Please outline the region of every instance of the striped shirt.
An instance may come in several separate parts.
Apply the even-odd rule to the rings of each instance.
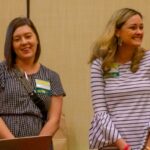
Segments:
[[[118,149],[113,146],[117,139],[122,138],[131,146],[133,150],[142,150],[147,138],[150,127],[150,51],[146,51],[144,56],[140,63],[140,69],[135,73],[131,73],[130,68],[131,63],[130,61],[124,64],[119,64],[116,70],[119,74],[119,75],[111,77],[105,78],[103,76],[103,71],[101,67],[102,63],[99,59],[94,60],[91,66],[91,86],[92,100],[94,112],[94,115],[91,123],[91,127],[89,131],[89,144],[91,149],[96,148],[100,150],[111,149]]]
[[[5,62],[1,62],[3,63],[0,63],[0,116],[5,122],[7,126],[10,130],[16,137],[29,136],[33,136],[38,135],[42,127],[43,120],[42,119],[42,115],[40,110],[31,99],[23,85],[17,77],[13,69],[9,70],[8,70]],[[41,65],[39,70],[38,72],[34,74],[28,75],[28,78],[30,82],[35,89],[36,85],[35,79],[39,79],[42,80],[47,81],[50,83],[51,87],[51,95],[65,95],[65,93],[61,84],[61,82],[58,74],[42,65]],[[50,103],[51,97],[48,95],[41,93],[43,94],[38,94],[38,95],[44,102],[48,109]]]

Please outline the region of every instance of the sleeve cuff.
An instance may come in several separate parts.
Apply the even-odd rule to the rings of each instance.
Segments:
[[[117,140],[121,138],[121,136],[118,131],[115,127],[111,120],[109,115],[105,112],[101,112],[103,113],[99,113],[95,114],[95,115],[91,123],[91,127],[89,133],[89,147],[92,149],[97,148],[101,148],[106,146],[109,145],[113,144]]]

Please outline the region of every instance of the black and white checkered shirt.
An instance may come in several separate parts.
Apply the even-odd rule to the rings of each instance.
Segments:
[[[1,62],[3,63],[0,63],[0,115],[12,133],[17,137],[38,135],[42,127],[43,120],[42,119],[42,115],[39,109],[30,98],[26,90],[22,84],[18,79],[15,74],[13,70],[8,70],[5,62]],[[61,95],[65,95],[59,76],[57,73],[49,69],[42,65],[41,64],[40,69],[37,73],[30,75],[28,75],[29,80],[34,88],[35,86],[35,79],[46,80],[44,81],[49,81],[51,86],[52,91],[52,95],[56,95],[54,96]],[[43,94],[39,94],[39,96],[44,102],[46,106],[49,106],[50,102],[50,96],[45,95]]]

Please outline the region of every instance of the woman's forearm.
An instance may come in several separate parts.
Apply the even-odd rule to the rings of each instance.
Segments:
[[[39,135],[40,136],[44,136],[48,135],[53,136],[59,127],[59,122],[56,120],[51,120],[47,121],[47,122],[42,129]]]
[[[59,127],[60,117],[61,119],[62,104],[63,97],[61,96],[52,96],[51,99],[51,105],[49,109],[48,116],[48,120],[42,129],[39,135],[41,136],[44,135],[48,135],[53,136]]]
[[[14,136],[10,131],[1,117],[0,118],[0,139],[9,139],[14,138]]]
[[[144,150],[150,150],[150,136],[149,134],[148,139],[145,146]]]

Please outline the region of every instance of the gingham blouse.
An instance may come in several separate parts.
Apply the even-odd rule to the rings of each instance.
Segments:
[[[26,90],[22,84],[18,79],[15,74],[13,70],[8,70],[5,62],[1,62],[3,63],[0,63],[0,115],[12,133],[17,137],[38,135],[42,127],[43,120],[42,119],[42,115],[39,109],[30,98]],[[39,79],[47,81],[49,81],[51,86],[52,91],[52,95],[65,95],[59,76],[57,73],[49,69],[42,65],[41,64],[40,69],[37,73],[30,75],[28,75],[29,80],[34,88],[35,86],[35,79]],[[50,102],[50,96],[48,96],[43,94],[39,94],[39,96],[44,102],[47,107],[49,106]]]
[[[97,148],[101,150],[111,149],[109,150],[118,149],[111,145],[118,139],[123,138],[131,146],[133,150],[142,150],[149,132],[150,126],[150,51],[146,51],[144,57],[141,61],[139,70],[135,73],[130,72],[130,68],[131,62],[128,62],[122,65],[120,64],[118,67],[119,76],[107,78],[103,78],[103,72],[101,67],[102,63],[99,59],[94,60],[91,67],[91,86],[92,98],[94,113],[89,134],[89,144],[91,149]]]

